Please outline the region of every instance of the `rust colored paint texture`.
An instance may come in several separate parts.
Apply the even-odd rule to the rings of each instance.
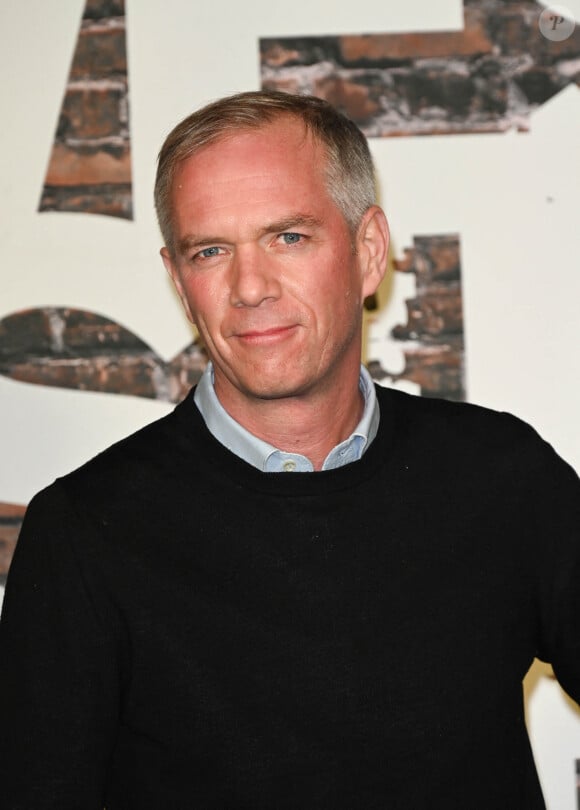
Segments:
[[[391,333],[392,338],[401,342],[405,359],[405,369],[396,374],[384,369],[378,361],[368,361],[369,371],[376,380],[407,380],[420,385],[421,395],[463,401],[466,395],[464,380],[464,340],[460,248],[459,237],[455,234],[414,237],[414,247],[406,250],[404,259],[394,263],[397,271],[416,275],[416,295],[405,302],[407,310],[407,322],[394,328]]]
[[[0,374],[15,380],[42,385],[105,393],[130,395],[175,402],[183,398],[191,386],[197,383],[207,362],[206,355],[197,343],[193,343],[169,362],[162,360],[144,341],[122,326],[98,314],[76,309],[49,307],[26,310],[11,314],[0,321]]]
[[[131,157],[128,110],[128,81],[124,0],[87,0],[73,57],[38,211],[61,211],[99,214],[132,219]]]
[[[542,35],[537,24],[543,7],[534,0],[464,0],[464,30],[458,31],[265,39],[260,40],[262,87],[316,95],[326,99],[360,126],[368,137],[382,137],[503,132],[510,129],[527,130],[531,113],[570,84],[580,85],[580,26],[569,38],[556,43]],[[403,341],[406,369],[400,374],[392,374],[376,361],[369,364],[375,379],[407,379],[419,384],[423,395],[465,399],[464,349],[459,248],[458,237],[441,236],[415,239],[414,248],[398,269],[416,274],[417,295],[407,303],[408,323],[394,328],[392,338]]]
[[[0,585],[4,584],[21,525],[25,510],[25,506],[5,503],[0,503]]]
[[[352,118],[369,137],[498,132],[513,128],[527,130],[532,112],[571,83],[580,86],[580,25],[566,40],[555,42],[543,37],[537,25],[543,7],[534,0],[507,2],[503,0],[464,0],[464,27],[462,31],[266,39],[260,41],[262,87],[313,94],[325,98]]]

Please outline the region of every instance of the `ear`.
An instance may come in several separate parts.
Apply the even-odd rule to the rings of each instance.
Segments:
[[[366,211],[360,224],[357,234],[356,247],[361,269],[363,286],[362,290],[363,298],[370,296],[376,291],[384,277],[386,270],[390,236],[386,217],[382,209],[375,205]]]
[[[193,317],[191,310],[183,285],[179,268],[175,259],[173,259],[167,247],[163,247],[160,251],[161,258],[178,294],[184,308],[187,318],[194,324]]]

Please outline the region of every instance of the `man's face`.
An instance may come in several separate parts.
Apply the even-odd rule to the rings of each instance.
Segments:
[[[198,329],[214,364],[216,394],[230,413],[250,400],[301,397],[330,390],[340,395],[341,387],[357,379],[360,353],[362,305],[364,298],[375,290],[379,280],[365,271],[365,262],[353,250],[354,239],[342,215],[330,197],[324,181],[325,156],[321,147],[305,131],[302,123],[287,117],[264,128],[240,132],[203,148],[179,167],[174,180],[172,200],[176,254],[173,260],[165,249],[161,252],[190,318]]]

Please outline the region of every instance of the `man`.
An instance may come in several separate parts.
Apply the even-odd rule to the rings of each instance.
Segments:
[[[454,808],[520,810],[544,807],[524,724],[521,682],[535,655],[549,661],[570,696],[580,698],[580,487],[576,474],[527,426],[509,415],[374,388],[360,362],[362,305],[383,277],[388,243],[385,215],[374,203],[372,166],[366,142],[355,127],[321,100],[274,93],[249,93],[222,100],[190,116],[169,135],[160,155],[155,199],[165,244],[161,256],[213,361],[198,386],[172,414],[113,447],[36,497],[29,508],[7,585],[1,635],[0,731],[4,736],[0,807],[33,809],[235,808]]]

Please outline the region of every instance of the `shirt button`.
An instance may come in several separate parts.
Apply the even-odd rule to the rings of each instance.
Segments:
[[[292,460],[288,459],[283,462],[283,468],[285,472],[294,472],[296,469],[296,462]]]

